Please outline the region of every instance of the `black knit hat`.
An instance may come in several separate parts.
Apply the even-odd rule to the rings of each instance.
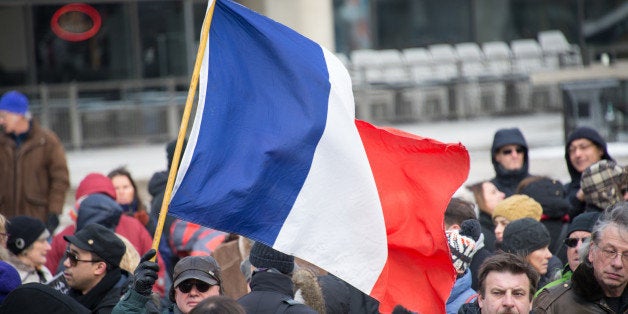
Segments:
[[[531,182],[519,191],[520,194],[528,195],[536,201],[541,204],[544,214],[553,219],[561,218],[566,214],[567,214],[570,208],[570,204],[565,197],[562,183],[560,181],[544,177],[532,182]]]
[[[463,221],[460,226],[460,231],[458,232],[462,235],[467,236],[471,238],[476,241],[478,241],[480,237],[481,233],[481,225],[478,219],[469,219],[464,221]]]
[[[599,219],[601,212],[587,212],[579,215],[574,218],[568,228],[567,233],[567,237],[573,232],[577,231],[581,231],[592,232],[593,227]]]
[[[550,236],[548,231],[543,224],[531,218],[523,218],[510,222],[504,230],[502,248],[505,252],[517,254],[525,256],[536,250],[540,249],[550,244]]]
[[[284,274],[291,274],[294,269],[294,257],[283,253],[276,250],[260,242],[255,242],[251,250],[249,257],[250,263],[257,268],[270,268],[275,269]]]
[[[41,237],[48,237],[49,234],[44,223],[38,219],[26,216],[17,216],[9,219],[7,226],[7,233],[9,234],[7,242],[7,247],[13,254],[18,255],[24,250],[26,249]]]

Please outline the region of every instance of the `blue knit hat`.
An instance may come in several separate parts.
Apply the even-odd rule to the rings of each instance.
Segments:
[[[24,116],[28,112],[28,108],[29,104],[28,99],[25,95],[17,91],[9,91],[4,94],[0,100],[0,110],[6,111]]]
[[[15,268],[9,264],[3,261],[0,261],[0,278],[3,280],[0,280],[0,304],[4,300],[7,295],[16,288],[21,285],[21,280],[20,276]]]

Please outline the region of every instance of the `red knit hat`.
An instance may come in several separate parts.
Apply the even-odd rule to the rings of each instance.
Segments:
[[[116,192],[112,182],[108,177],[102,174],[98,173],[90,173],[80,182],[75,195],[75,201],[77,201],[83,196],[97,193],[101,193],[109,196],[115,200],[116,198]]]

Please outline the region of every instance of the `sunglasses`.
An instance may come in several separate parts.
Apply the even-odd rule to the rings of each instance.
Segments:
[[[574,248],[577,246],[580,241],[584,242],[588,240],[591,237],[584,237],[582,238],[566,238],[564,241],[564,243],[567,247]]]
[[[76,266],[78,262],[88,262],[93,263],[98,262],[102,262],[102,260],[83,260],[79,259],[77,255],[73,253],[69,250],[66,250],[64,254],[64,257],[68,259],[69,259],[70,263],[71,266],[74,267]]]
[[[189,293],[192,289],[192,287],[196,286],[196,288],[200,293],[204,293],[208,291],[211,286],[210,284],[201,281],[193,280],[187,280],[179,284],[177,288],[183,293]]]
[[[501,153],[503,155],[508,155],[512,154],[513,150],[514,149],[504,149],[506,150],[502,150]],[[519,154],[523,153],[524,151],[524,149],[522,148],[516,148],[515,151]]]

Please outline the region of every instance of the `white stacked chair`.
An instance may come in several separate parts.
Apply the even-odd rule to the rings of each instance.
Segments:
[[[426,48],[408,48],[403,50],[403,55],[410,74],[410,79],[414,86],[404,91],[402,96],[404,100],[410,104],[412,118],[416,120],[427,120],[443,118],[447,116],[448,110],[449,99],[447,86],[445,84],[448,80],[438,79],[434,71],[431,53]]]
[[[466,102],[460,109],[465,111],[459,112],[459,116],[477,116],[483,112],[488,113],[502,113],[505,109],[506,87],[499,75],[493,75],[489,69],[483,52],[478,44],[471,42],[455,44],[456,51],[460,60],[460,73],[465,82],[461,85],[464,87],[461,95]]]
[[[514,60],[515,64],[514,68],[516,72],[527,75],[535,73],[556,70],[548,67],[544,60],[543,52],[539,43],[534,39],[521,39],[511,41],[511,48],[515,58]],[[543,109],[555,107],[558,105],[560,95],[557,84],[551,85],[539,85],[533,86],[530,97],[529,105],[525,109]]]
[[[538,32],[537,38],[542,49],[545,59],[547,67],[554,68],[576,66],[582,66],[582,61],[580,51],[577,45],[573,45],[569,43],[563,33],[559,30],[549,30],[545,31]]]
[[[382,86],[377,86],[385,81],[382,73],[378,52],[371,49],[360,49],[351,52],[351,62],[353,66],[353,71],[357,72],[355,76],[359,78],[357,82],[354,82],[354,96],[356,107],[356,116],[361,119],[368,121],[375,122],[392,121],[395,117],[395,92]]]

